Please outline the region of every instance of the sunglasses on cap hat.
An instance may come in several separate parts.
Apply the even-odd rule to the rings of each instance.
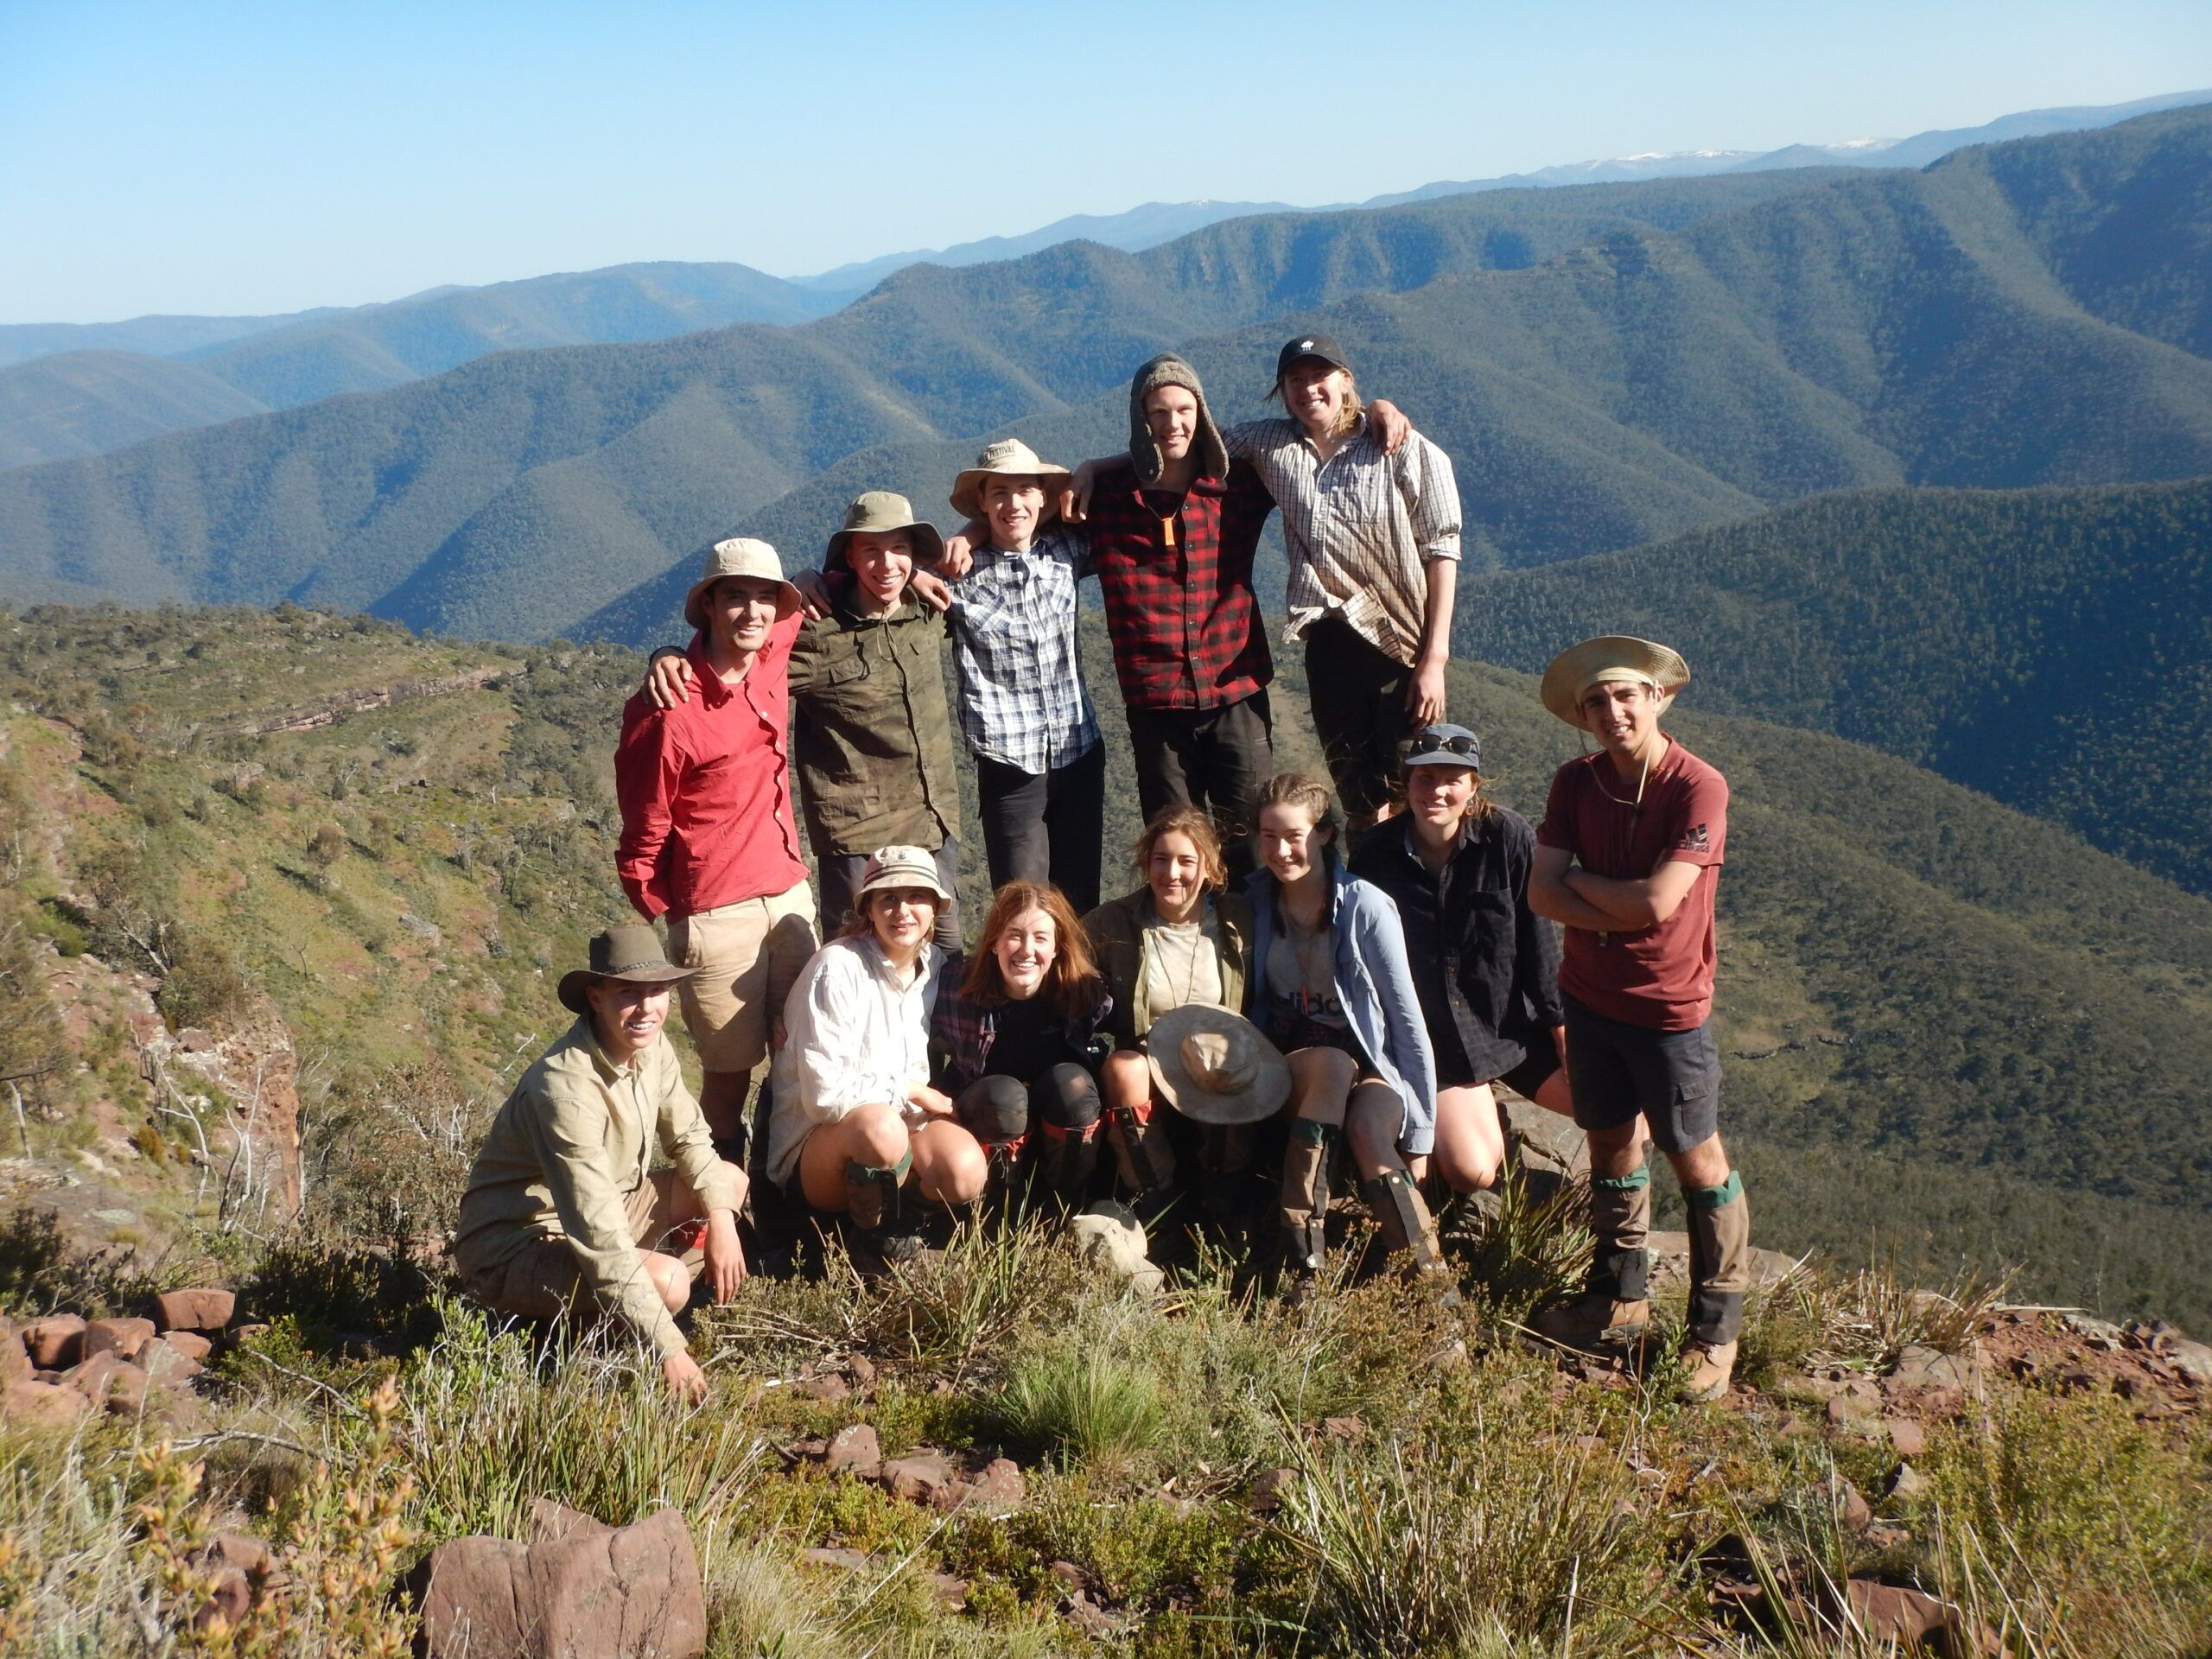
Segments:
[[[1427,728],[1400,741],[1396,747],[1402,766],[1408,767],[1421,764],[1462,764],[1478,771],[1480,767],[1480,746],[1478,738],[1469,732]]]

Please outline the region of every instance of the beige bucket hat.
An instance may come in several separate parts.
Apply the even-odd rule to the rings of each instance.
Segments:
[[[891,845],[872,855],[864,868],[862,880],[855,896],[857,902],[876,890],[923,888],[935,893],[941,904],[950,902],[953,896],[946,891],[938,872],[934,854],[916,845]]]
[[[943,552],[942,537],[934,526],[915,517],[909,499],[893,492],[871,490],[860,494],[849,505],[842,528],[830,537],[824,558],[824,569],[845,566],[847,544],[853,534],[883,534],[903,531],[912,534],[914,556],[918,563],[934,563]]]
[[[1049,521],[1058,512],[1058,491],[1052,480],[1069,476],[1069,468],[1044,461],[1027,445],[1014,438],[993,442],[982,452],[975,466],[958,474],[949,501],[954,509],[967,518],[980,517],[980,488],[983,479],[993,474],[1035,477],[1046,486],[1046,501],[1042,518]]]
[[[798,590],[784,577],[778,552],[765,541],[747,537],[734,537],[715,543],[706,553],[701,577],[688,592],[683,612],[686,621],[702,630],[707,626],[704,601],[707,590],[716,582],[727,576],[744,576],[772,581],[779,584],[779,617],[788,617],[798,608],[801,601]]]
[[[1287,1061],[1255,1024],[1240,1015],[1211,1005],[1193,1003],[1172,1010],[1154,1022],[1145,1037],[1153,1080],[1161,1096],[1183,1115],[1198,1122],[1218,1125],[1249,1124],[1273,1116],[1287,1099],[1292,1082]]]
[[[1547,668],[1541,682],[1540,695],[1546,708],[1560,720],[1580,729],[1588,729],[1580,709],[1580,701],[1592,685],[1612,681],[1638,682],[1649,685],[1661,695],[1661,713],[1664,713],[1680,690],[1691,682],[1691,672],[1683,658],[1670,647],[1630,636],[1609,635],[1586,639],[1558,654]]]
[[[610,979],[644,983],[671,983],[691,976],[696,970],[669,963],[658,933],[649,925],[634,924],[611,928],[593,937],[588,944],[588,967],[566,972],[557,984],[557,997],[563,1006],[580,1015],[588,1010],[585,992],[594,979]]]

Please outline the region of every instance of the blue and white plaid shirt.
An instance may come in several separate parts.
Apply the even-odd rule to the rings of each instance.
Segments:
[[[957,671],[960,724],[970,748],[979,756],[1039,776],[1081,757],[1101,741],[1079,657],[1077,584],[1093,569],[1089,538],[1083,531],[1055,523],[1042,530],[1025,553],[977,545],[971,570],[955,584],[949,619]]]

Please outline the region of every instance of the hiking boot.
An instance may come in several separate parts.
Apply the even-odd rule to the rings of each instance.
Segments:
[[[1719,1401],[1731,1388],[1738,1345],[1734,1340],[1719,1344],[1693,1342],[1682,1352],[1689,1369],[1679,1391],[1683,1400],[1693,1402]]]
[[[1403,1170],[1389,1170],[1361,1185],[1361,1194],[1375,1218],[1387,1249],[1394,1258],[1402,1257],[1408,1275],[1421,1280],[1448,1276],[1448,1266],[1440,1247],[1438,1228],[1418,1186]]]
[[[1649,1307],[1647,1300],[1620,1300],[1604,1292],[1592,1292],[1536,1314],[1529,1327],[1544,1338],[1566,1347],[1585,1351],[1633,1345],[1645,1336],[1649,1323]]]
[[[1282,1267],[1287,1279],[1294,1274],[1319,1274],[1326,1257],[1325,1223],[1331,1192],[1332,1154],[1336,1135],[1334,1127],[1301,1119],[1292,1122],[1280,1191]]]

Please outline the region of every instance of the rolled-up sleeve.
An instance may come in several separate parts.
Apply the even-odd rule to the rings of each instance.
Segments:
[[[1461,508],[1452,463],[1441,448],[1417,433],[1411,435],[1393,459],[1397,486],[1407,509],[1420,558],[1425,563],[1440,559],[1459,560],[1461,556]]]
[[[538,1101],[529,1122],[543,1179],[568,1242],[577,1257],[583,1282],[601,1307],[623,1318],[664,1357],[688,1346],[645,1268],[640,1253],[630,1234],[623,1195],[604,1166],[605,1101],[550,1089]]]

